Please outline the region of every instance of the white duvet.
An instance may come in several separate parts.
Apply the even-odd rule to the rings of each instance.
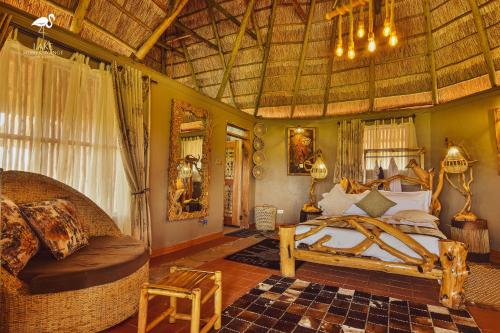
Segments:
[[[332,236],[332,239],[323,244],[325,245],[337,248],[351,248],[366,239],[364,235],[355,230],[330,227],[326,227],[315,234],[296,242],[297,247],[301,242],[310,245],[317,241],[322,237],[326,235]],[[399,240],[391,235],[383,232],[380,237],[384,242],[398,250],[408,255],[418,259],[420,256]],[[408,234],[410,236],[430,252],[439,255],[438,238],[426,235]],[[378,245],[374,244],[361,254],[364,256],[369,256],[378,258],[384,261],[393,262],[403,262],[398,258],[381,249]],[[296,229],[296,235],[309,231],[309,230],[315,226],[299,224]],[[391,223],[406,223],[401,221],[397,222],[393,221],[388,217],[383,217],[386,222]],[[438,229],[436,223],[426,223],[425,227],[431,227]],[[413,224],[409,220],[406,224]]]

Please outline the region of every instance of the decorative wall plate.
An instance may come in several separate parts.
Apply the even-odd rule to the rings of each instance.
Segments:
[[[257,179],[262,179],[264,175],[264,169],[260,166],[254,166],[252,172],[253,176]]]
[[[255,165],[259,166],[263,164],[263,163],[266,159],[265,155],[263,151],[256,151],[253,155],[253,161]]]
[[[259,151],[260,150],[264,149],[264,143],[262,139],[258,137],[257,136],[254,140],[253,145],[255,150]]]
[[[264,135],[266,134],[267,130],[266,126],[261,122],[254,124],[254,132],[255,136],[260,138]]]

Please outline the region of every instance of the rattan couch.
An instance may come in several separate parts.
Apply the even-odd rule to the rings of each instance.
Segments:
[[[30,294],[28,286],[1,267],[0,308],[0,332],[13,332],[17,333],[28,332],[86,332],[96,332],[110,327],[121,322],[135,313],[138,309],[139,291],[142,284],[148,281],[148,261],[143,266],[133,273],[123,278],[110,283],[77,290],[44,294]],[[110,217],[94,203],[82,194],[66,185],[48,177],[37,174],[15,171],[4,171],[1,177],[1,185],[2,193],[17,203],[23,203],[58,198],[66,198],[76,206],[78,217],[89,237],[100,236],[123,236]]]

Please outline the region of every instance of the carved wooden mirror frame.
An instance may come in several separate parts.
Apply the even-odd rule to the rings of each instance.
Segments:
[[[209,112],[205,109],[193,106],[189,102],[173,99],[172,104],[172,115],[170,133],[170,149],[168,175],[169,179],[168,196],[168,221],[175,221],[200,218],[208,216],[209,198],[210,168],[210,150],[211,130]],[[201,159],[203,173],[202,176],[202,184],[201,188],[202,192],[200,200],[201,207],[201,211],[189,212],[179,211],[179,203],[175,200],[176,184],[178,173],[178,161],[181,147],[180,140],[181,126],[184,112],[189,112],[195,115],[196,117],[205,119],[205,134],[202,147],[203,151]]]

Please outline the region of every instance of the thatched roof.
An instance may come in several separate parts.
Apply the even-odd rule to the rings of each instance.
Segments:
[[[445,102],[488,89],[500,82],[500,0],[395,0],[395,18],[400,43],[394,48],[382,44],[382,38],[378,37],[378,48],[372,57],[367,54],[360,42],[356,60],[332,57],[332,44],[336,35],[336,19],[326,21],[325,14],[333,9],[334,1],[314,0],[276,0],[274,23],[272,19],[273,0],[256,0],[225,88],[219,95],[222,101],[235,106],[245,112],[269,118],[306,117],[317,117],[426,106]],[[143,61],[149,66],[209,96],[216,98],[240,28],[247,4],[253,0],[190,0]],[[171,12],[179,0],[91,0],[79,35],[118,53],[131,56],[146,42],[151,34]],[[69,29],[73,14],[78,6],[79,0],[0,0],[37,16],[46,15],[50,10],[57,15],[56,25]],[[381,12],[375,17],[376,35],[379,36],[385,4],[383,0]],[[348,32],[348,22],[344,20],[343,32]],[[311,9],[310,29],[306,29]],[[271,44],[267,44],[268,35],[272,35]]]

